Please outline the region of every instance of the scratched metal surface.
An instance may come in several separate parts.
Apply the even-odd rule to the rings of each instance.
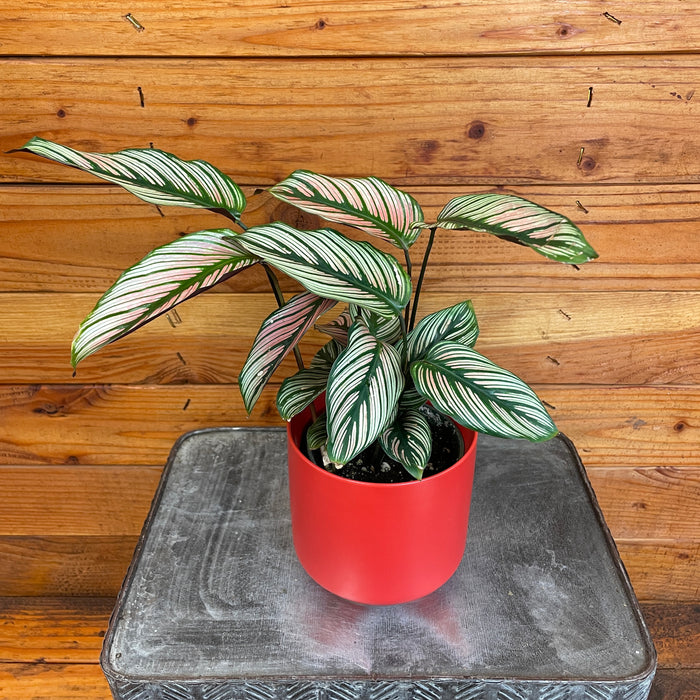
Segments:
[[[285,434],[282,430],[231,428],[186,434],[174,447],[106,637],[101,662],[116,699],[179,698],[297,697],[305,687],[310,697],[378,697],[378,690],[399,697],[493,697],[494,688],[510,687],[512,697],[590,697],[646,698],[655,667],[655,654],[637,605],[572,446],[564,437],[538,445],[480,436],[467,550],[459,570],[443,588],[422,600],[400,606],[368,607],[343,601],[312,583],[295,559],[291,541],[287,498]]]

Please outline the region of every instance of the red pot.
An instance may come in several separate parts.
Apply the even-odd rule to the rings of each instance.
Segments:
[[[302,454],[299,447],[304,430],[311,420],[308,409],[288,423],[289,482],[293,538],[298,559],[309,575],[324,588],[346,599],[364,604],[393,604],[411,601],[433,592],[449,579],[458,567],[465,548],[476,452],[476,433],[457,425],[465,443],[465,454],[451,467],[426,479],[395,484],[380,484],[354,481],[325,471]]]

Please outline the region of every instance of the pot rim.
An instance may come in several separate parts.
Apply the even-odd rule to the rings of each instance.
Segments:
[[[345,483],[351,488],[371,488],[380,490],[389,489],[396,489],[400,487],[409,488],[420,488],[421,484],[434,483],[442,477],[445,477],[459,467],[460,463],[471,458],[476,449],[478,433],[458,423],[450,418],[462,435],[465,447],[463,454],[451,465],[436,474],[428,476],[423,479],[397,483],[379,483],[355,480],[346,478],[340,475],[331,473],[320,467],[307,457],[301,450],[293,434],[292,422],[301,421],[309,410],[308,409],[292,418],[287,424],[288,444],[297,457],[301,457],[304,461],[320,474],[329,479]],[[300,437],[306,426],[305,422],[300,432]]]

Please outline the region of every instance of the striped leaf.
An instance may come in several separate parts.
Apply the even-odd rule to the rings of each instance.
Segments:
[[[375,441],[396,412],[396,405],[404,383],[399,356],[393,347],[378,340],[369,330],[363,320],[356,320],[350,331],[348,345],[335,362],[330,372],[326,397],[326,407],[328,415],[328,456],[335,463],[343,465]]]
[[[431,454],[432,448],[432,438],[430,426],[425,417],[417,410],[407,410],[399,413],[396,419],[380,436],[380,442],[386,454],[402,464],[409,474],[416,479],[421,479]]]
[[[477,319],[471,301],[464,301],[450,307],[443,309],[424,317],[408,335],[407,352],[409,362],[421,359],[432,346],[443,340],[452,340],[473,347],[478,337],[479,331]]]
[[[548,440],[558,433],[545,408],[530,387],[513,374],[499,367],[469,347],[453,341],[442,341],[433,347],[422,360],[412,363],[410,370],[417,390],[431,401],[433,406],[459,423],[476,431],[505,438],[525,438],[534,442]]]
[[[337,342],[343,346],[347,345],[348,332],[352,322],[352,316],[347,308],[334,320],[326,324],[316,324],[315,328],[319,331],[331,336]]]
[[[237,237],[243,249],[251,252],[298,281],[308,290],[322,297],[355,304],[369,309],[382,316],[391,316],[401,312],[408,302],[411,294],[410,279],[395,259],[365,242],[356,242],[331,229],[324,229],[312,231],[299,231],[283,223],[278,222],[252,228]]]
[[[443,228],[469,230],[491,233],[501,238],[525,245],[552,260],[574,264],[587,262],[599,256],[588,243],[580,230],[568,218],[522,198],[512,195],[485,193],[457,197],[450,201],[438,215],[437,225]]]
[[[350,317],[355,318],[359,314],[370,330],[379,340],[392,344],[396,343],[400,339],[402,334],[401,327],[401,317],[398,315],[387,317],[380,316],[367,309],[364,309],[352,303],[349,308]]]
[[[72,345],[72,363],[74,367],[83,359],[104,346],[128,334],[182,302],[206,290],[257,262],[256,257],[242,252],[240,247],[231,245],[236,234],[227,228],[193,233],[155,249],[139,262],[124,272],[115,283],[101,298],[93,310],[82,323]]]
[[[404,411],[412,409],[417,409],[424,405],[427,400],[423,395],[419,393],[415,387],[412,379],[409,375],[406,379],[404,389],[399,399],[398,408],[400,411]]]
[[[335,301],[322,298],[310,292],[304,292],[292,298],[288,303],[272,312],[263,322],[238,378],[240,391],[247,411],[251,412],[263,389],[284,358],[296,345],[317,319],[335,305]]]
[[[340,178],[321,175],[305,170],[297,170],[285,180],[270,188],[270,192],[276,197],[307,212],[315,214],[329,221],[357,228],[406,250],[414,243],[421,230],[419,224],[423,222],[423,213],[418,203],[409,195],[374,177],[362,178]]]
[[[225,174],[210,164],[201,160],[185,161],[172,154],[156,149],[127,149],[115,153],[103,154],[79,151],[35,136],[20,149],[75,168],[121,186],[143,200],[156,205],[174,205],[228,212],[238,219],[246,204],[246,199],[239,187]]]
[[[326,412],[324,412],[319,414],[309,427],[306,434],[306,440],[308,449],[313,450],[319,449],[326,444],[328,439],[326,422],[327,422]]]
[[[283,419],[289,420],[307,407],[311,402],[325,391],[332,364],[341,352],[342,348],[335,340],[330,340],[316,355],[311,362],[309,367],[298,371],[283,381],[277,395],[277,409]]]

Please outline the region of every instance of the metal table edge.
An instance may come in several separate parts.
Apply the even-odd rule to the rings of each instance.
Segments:
[[[136,546],[109,620],[99,659],[99,664],[111,687],[119,683],[146,683],[148,679],[135,676],[126,676],[114,669],[109,659],[109,653],[124,600],[128,594],[156,513],[167,485],[172,465],[180,447],[183,443],[199,435],[215,433],[264,432],[284,434],[286,427],[254,426],[222,426],[191,430],[178,437],[170,451]],[[573,442],[562,432],[554,438],[564,444],[571,457],[597,521],[600,526],[625,594],[629,601],[643,640],[645,654],[648,660],[644,669],[637,674],[617,679],[606,677],[584,679],[588,683],[620,683],[651,682],[655,674],[657,666],[657,653],[626,570],[619,555],[617,547],[608,527],[583,464]],[[301,682],[317,683],[334,682],[332,678],[320,676],[293,676],[267,677],[263,679],[240,679],[241,685],[255,680],[267,683],[286,682],[290,683]],[[518,683],[526,681],[544,684],[555,682],[564,685],[576,686],[585,681],[577,679],[541,678],[536,680],[505,676],[488,680]],[[448,683],[483,680],[476,676],[465,675],[441,679],[433,677],[429,679],[436,683]],[[380,682],[387,679],[359,676],[342,680],[352,683]],[[197,679],[196,684],[215,683],[225,680],[220,677],[203,677]],[[427,679],[418,676],[405,679],[407,681],[419,681]]]

